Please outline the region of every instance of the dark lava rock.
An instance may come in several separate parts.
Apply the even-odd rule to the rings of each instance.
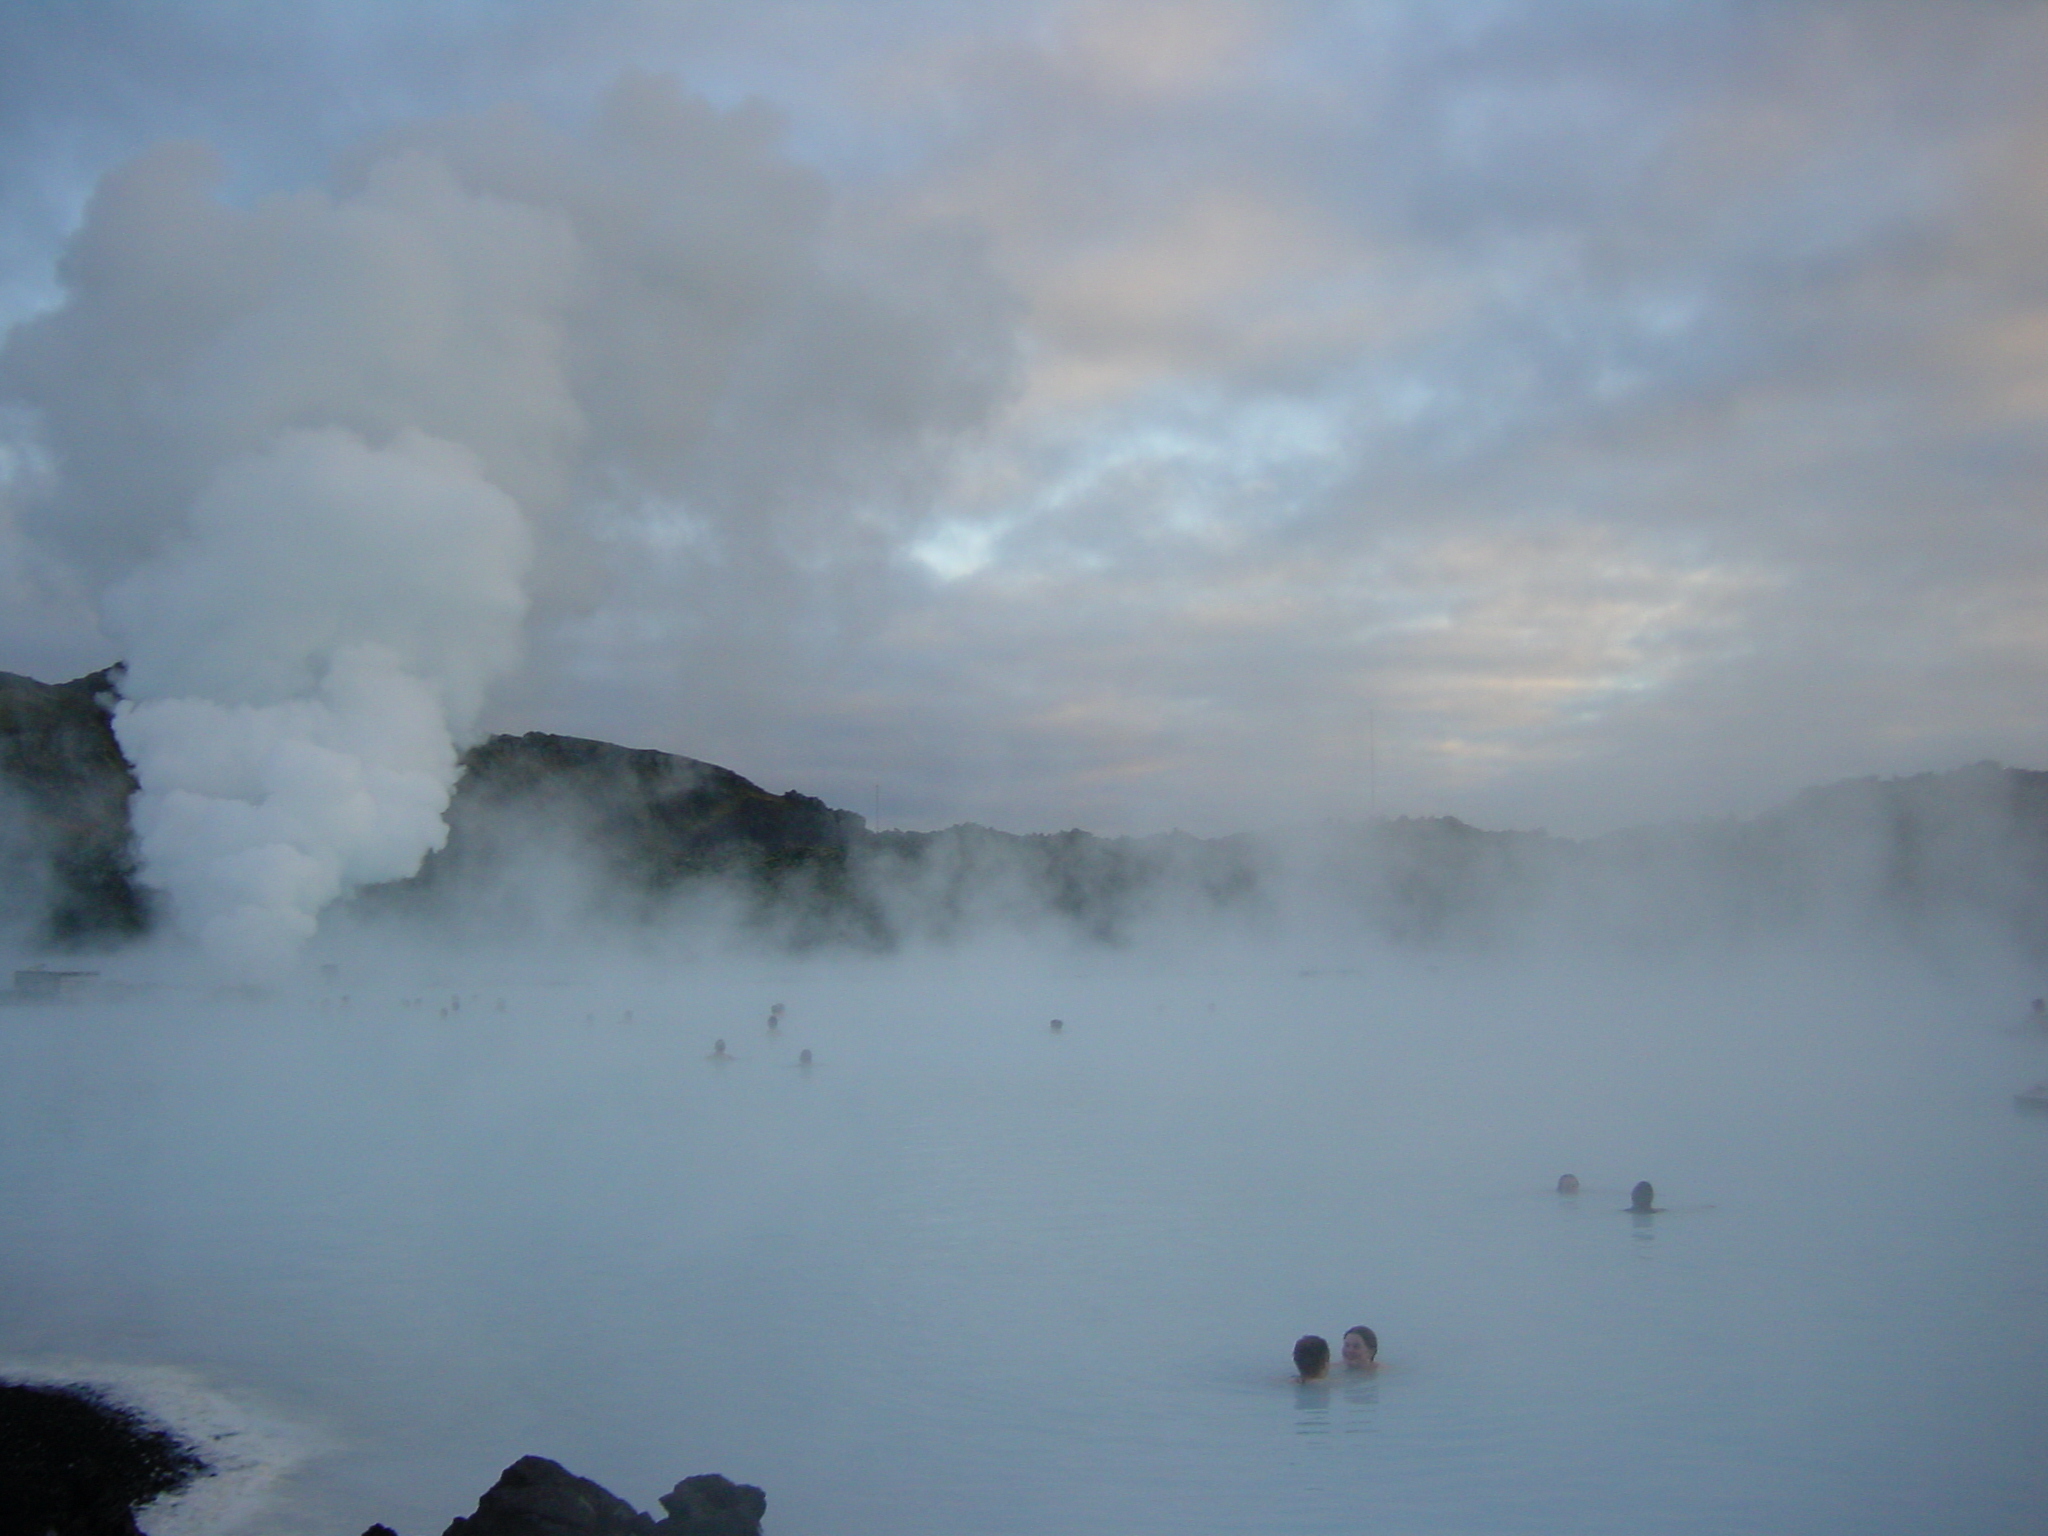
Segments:
[[[476,1514],[454,1520],[443,1536],[758,1536],[767,1501],[762,1490],[712,1473],[687,1478],[660,1500],[669,1517],[657,1522],[592,1481],[574,1475],[553,1460],[527,1455],[506,1469],[496,1484],[480,1498]],[[363,1536],[396,1536],[380,1524]]]
[[[0,874],[15,900],[33,905],[32,912],[4,913],[9,902],[0,900],[0,914],[30,919],[42,940],[65,948],[114,941],[142,934],[149,922],[148,898],[138,885],[128,802],[137,784],[113,734],[111,709],[118,687],[118,669],[110,669],[55,686],[0,672]]]
[[[777,796],[723,767],[663,752],[538,732],[495,736],[463,753],[461,777],[448,813],[449,841],[429,857],[411,884],[426,887],[478,872],[529,844],[536,828],[572,829],[581,847],[621,886],[660,890],[692,875],[842,864],[848,843],[866,829],[863,818],[793,791]]]
[[[647,1536],[655,1529],[653,1520],[593,1481],[575,1476],[553,1460],[526,1455],[505,1470],[496,1484],[481,1497],[476,1514],[454,1520],[443,1536]]]
[[[180,1489],[208,1470],[200,1456],[171,1433],[84,1387],[0,1382],[0,1536],[140,1536],[133,1512],[159,1496]]]
[[[663,1536],[758,1536],[766,1507],[765,1493],[757,1486],[735,1483],[719,1474],[705,1474],[686,1478],[659,1501],[669,1515],[654,1528]]]

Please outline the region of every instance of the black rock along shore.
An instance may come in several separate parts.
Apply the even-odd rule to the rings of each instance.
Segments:
[[[0,1382],[0,1536],[141,1536],[133,1515],[151,1500],[184,1487],[208,1470],[200,1455],[171,1432],[84,1386]]]
[[[141,1536],[135,1514],[158,1497],[181,1490],[211,1470],[201,1456],[175,1434],[84,1385],[0,1382],[0,1536]],[[513,1463],[481,1498],[474,1514],[454,1519],[442,1536],[759,1536],[767,1502],[762,1490],[712,1473],[685,1478],[659,1500],[666,1514],[658,1520],[547,1458],[526,1456]],[[363,1536],[399,1536],[379,1523]]]
[[[660,1521],[636,1509],[595,1482],[574,1475],[550,1459],[529,1455],[512,1464],[480,1499],[475,1514],[453,1520],[443,1536],[758,1536],[767,1501],[761,1488],[733,1482],[715,1473],[685,1478],[659,1500],[666,1514]],[[398,1536],[389,1527],[377,1525],[363,1536]]]

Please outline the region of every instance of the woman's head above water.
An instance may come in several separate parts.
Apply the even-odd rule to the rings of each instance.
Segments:
[[[1364,1369],[1376,1365],[1377,1337],[1372,1329],[1359,1324],[1347,1330],[1342,1339],[1342,1358],[1347,1367],[1353,1369]]]

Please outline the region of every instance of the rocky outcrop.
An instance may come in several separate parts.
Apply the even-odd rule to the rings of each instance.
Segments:
[[[667,1514],[659,1522],[592,1481],[578,1476],[547,1458],[529,1455],[512,1464],[480,1499],[475,1514],[455,1519],[443,1536],[758,1536],[767,1501],[761,1489],[711,1473],[686,1478],[659,1501]],[[380,1524],[364,1536],[397,1536]]]
[[[746,1484],[737,1484],[718,1474],[701,1474],[684,1479],[668,1494],[659,1499],[668,1517],[657,1523],[654,1530],[667,1536],[758,1536],[766,1508],[766,1496],[760,1488]]]
[[[537,732],[493,737],[464,753],[457,793],[448,815],[450,834],[447,845],[429,858],[418,879],[424,883],[459,877],[465,864],[491,858],[504,831],[528,837],[537,825],[566,830],[618,880],[661,886],[693,874],[721,872],[756,863],[811,863],[835,859],[866,826],[862,818],[793,791],[777,797],[728,769],[673,754]]]
[[[0,672],[0,866],[0,885],[24,910],[0,910],[0,922],[25,925],[40,942],[69,948],[135,936],[148,926],[147,902],[136,884],[128,801],[137,784],[113,734],[111,713],[118,677],[112,668],[56,686]]]

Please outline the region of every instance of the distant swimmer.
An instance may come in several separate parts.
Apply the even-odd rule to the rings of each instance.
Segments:
[[[770,1017],[779,1022],[785,1011],[784,1005],[779,1001],[771,1005],[770,1011]]]
[[[1050,1021],[1050,1031],[1054,1033],[1059,1033],[1063,1031],[1064,1026],[1063,1019],[1055,1018]]]
[[[724,1062],[735,1061],[739,1059],[728,1052],[725,1039],[722,1038],[715,1040],[713,1049],[705,1059],[716,1062]]]
[[[1321,1336],[1307,1335],[1298,1339],[1293,1348],[1293,1360],[1299,1381],[1306,1382],[1322,1379],[1326,1376],[1331,1358],[1328,1343]]]
[[[1557,1193],[1567,1195],[1574,1195],[1580,1192],[1580,1182],[1575,1175],[1567,1173],[1560,1176],[1557,1182],[1556,1189]]]
[[[1645,1179],[1633,1186],[1630,1197],[1631,1203],[1629,1209],[1631,1214],[1653,1214],[1662,1209],[1654,1205],[1654,1189],[1651,1183]]]
[[[801,1051],[798,1060],[798,1066],[804,1070],[809,1070],[813,1064],[812,1051],[807,1047]]]
[[[2048,1029],[2048,999],[2038,997],[2032,1000],[2030,1014],[2032,1023],[2039,1028]]]
[[[1342,1358],[1347,1369],[1358,1371],[1374,1369],[1377,1364],[1378,1338],[1371,1328],[1360,1325],[1346,1330],[1342,1342]]]
[[[776,1031],[781,1021],[781,1013],[771,1010],[766,1019],[766,1029],[772,1033]]]

